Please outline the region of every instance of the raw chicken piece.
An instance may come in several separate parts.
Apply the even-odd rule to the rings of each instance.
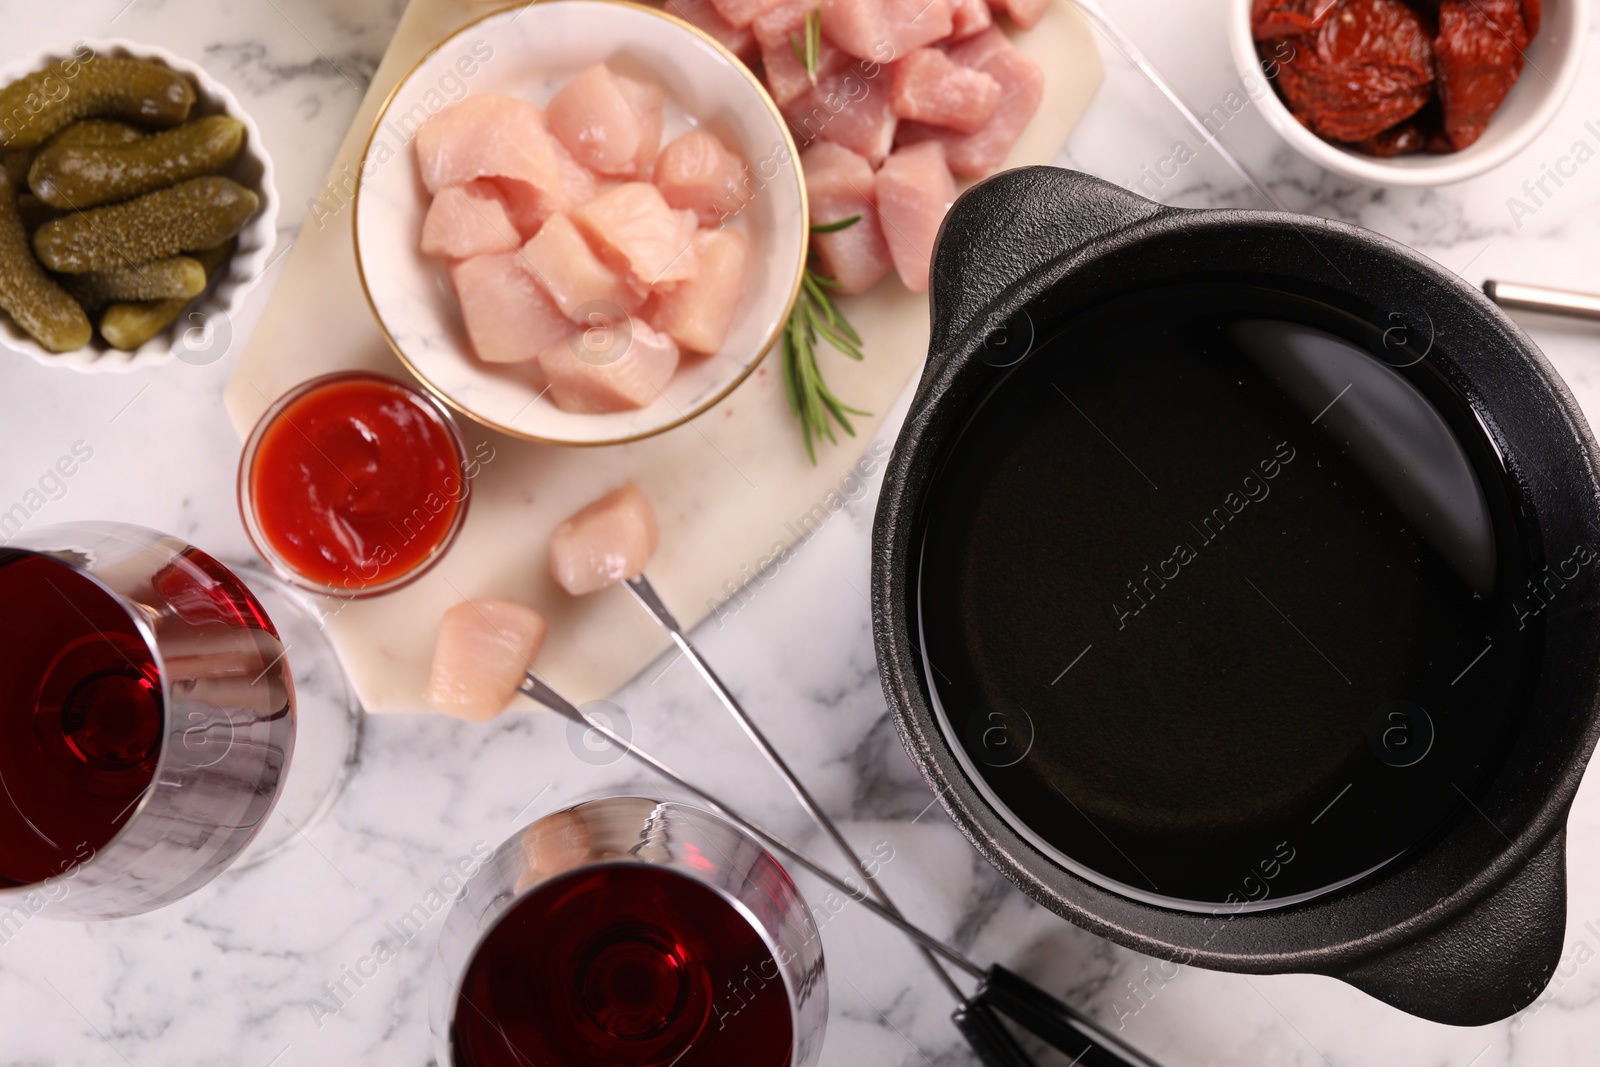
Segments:
[[[664,93],[659,86],[642,83],[615,73],[603,62],[583,71],[555,95],[547,109],[548,128],[578,162],[600,174],[631,177],[647,174],[659,147],[663,118]]]
[[[728,23],[737,28],[747,28],[760,15],[774,6],[780,0],[711,0],[717,11]]]
[[[894,64],[891,91],[894,113],[901,118],[944,126],[966,134],[975,132],[992,116],[1001,99],[1000,83],[987,73],[955,63],[937,48],[919,48]]]
[[[763,49],[772,49],[781,44],[788,45],[792,34],[804,45],[803,27],[805,16],[819,6],[820,0],[779,0],[776,4],[763,11],[752,23],[750,28],[759,47]]]
[[[431,194],[447,186],[464,184],[476,178],[493,177],[516,179],[545,190],[558,181],[557,164],[539,108],[527,100],[496,93],[478,93],[433,116],[416,134],[416,148],[422,180]]]
[[[479,255],[513,251],[518,245],[518,234],[499,191],[491,180],[479,179],[460,186],[448,186],[440,190],[430,206],[423,225],[421,247],[424,254],[440,258],[463,259]]]
[[[703,354],[714,354],[722,348],[746,287],[745,269],[748,247],[745,237],[736,230],[701,230],[693,237],[700,270],[696,277],[661,291],[655,298],[657,302],[651,321],[657,329],[671,336],[682,348]]]
[[[657,400],[677,367],[679,355],[676,343],[668,336],[653,329],[640,317],[630,316],[619,322],[595,322],[575,335],[575,341],[546,348],[540,355],[540,364],[550,383],[550,399],[562,410],[577,413],[608,413],[641,408]]]
[[[832,277],[843,294],[863,293],[874,286],[893,266],[876,209],[873,171],[866,159],[842,146],[820,140],[801,155],[813,225],[824,225],[859,215],[861,220],[845,229],[829,233],[812,233],[809,247],[816,254],[822,274]]]
[[[1051,0],[991,0],[995,8],[1008,14],[1015,25],[1025,30],[1035,26],[1048,8]]]
[[[810,77],[796,49],[804,50],[806,14],[817,7],[818,0],[784,0],[768,10],[756,19],[752,27],[763,61],[764,79],[775,102],[782,106],[796,99],[813,86]],[[819,80],[850,65],[853,59],[823,36],[817,56],[816,68]]]
[[[883,67],[875,67],[874,77],[867,78],[858,64],[819,79],[818,87],[810,89],[782,109],[794,137],[803,148],[819,137],[848,147],[876,165],[886,157],[893,146],[898,120],[893,112],[888,75]]]
[[[822,0],[820,7],[822,32],[842,50],[858,59],[890,62],[921,46],[930,44],[949,35],[953,28],[951,0]]]
[[[599,309],[604,313],[614,307],[623,312],[634,311],[642,301],[630,286],[599,259],[566,214],[559,213],[551,216],[523,248],[521,264],[535,279],[569,319],[582,325],[586,320],[586,305],[597,303],[605,306]]]
[[[694,212],[701,225],[714,226],[741,210],[745,202],[745,162],[716,136],[702,129],[695,129],[674,140],[663,149],[657,161],[653,181],[670,207]]]
[[[617,80],[641,121],[641,134],[638,152],[635,157],[632,174],[643,178],[648,177],[659,151],[664,124],[664,112],[665,92],[659,85],[634,80],[619,76]]]
[[[551,145],[556,158],[560,180],[559,189],[551,194],[553,210],[568,211],[593,198],[599,192],[600,184],[595,173],[584,166],[558,141],[552,138]]]
[[[498,187],[514,228],[523,241],[535,234],[552,212],[549,204],[553,199],[527,183],[504,179],[494,179],[494,184]]]
[[[935,141],[896,150],[884,163],[875,176],[875,190],[885,238],[898,274],[908,289],[919,292],[928,290],[931,257],[938,230],[956,195],[954,181],[946,164],[943,146]]]
[[[632,482],[579,510],[560,525],[551,536],[550,567],[552,578],[572,595],[581,596],[644,573],[659,544],[659,528],[652,505]]]
[[[751,63],[758,57],[755,40],[748,27],[735,27],[718,12],[712,0],[674,0],[668,8],[669,13],[677,15],[702,30],[747,64]]]
[[[952,16],[953,28],[947,42],[952,43],[967,39],[980,33],[989,28],[993,23],[993,14],[987,0],[952,0]]]
[[[789,42],[786,40],[779,44],[761,49],[765,80],[772,98],[781,107],[795,100],[812,87],[809,73]],[[852,64],[853,59],[823,39],[817,60],[817,71],[819,80]]]
[[[505,179],[494,179],[505,200],[512,222],[522,238],[532,238],[547,217],[556,212],[568,212],[597,195],[599,184],[595,174],[576,161],[559,140],[551,138],[550,143],[557,162],[558,182],[549,189],[542,190],[526,183]]]
[[[534,609],[506,601],[464,601],[447,610],[442,619],[424,700],[435,710],[471,721],[485,722],[500,714],[511,701],[549,632],[546,622]]]
[[[1025,126],[1037,110],[1042,99],[1044,77],[1037,64],[1014,47],[998,27],[992,27],[983,33],[950,49],[947,55],[956,62],[982,71],[997,79],[1002,89],[1000,104],[984,127],[969,135],[921,123],[903,123],[899,134],[902,145],[932,140],[940,141],[946,146],[948,166],[955,175],[976,178],[986,177],[1000,167]]]
[[[611,188],[577,209],[571,216],[602,257],[613,268],[624,272],[637,289],[644,290],[658,285],[686,280],[695,274],[697,266],[691,240],[698,224],[692,211],[673,211],[656,186],[645,182],[627,182]]]
[[[535,359],[548,346],[564,347],[571,325],[558,307],[522,266],[520,252],[478,256],[452,265],[451,278],[459,300],[468,335],[479,358],[489,363],[516,363]]]

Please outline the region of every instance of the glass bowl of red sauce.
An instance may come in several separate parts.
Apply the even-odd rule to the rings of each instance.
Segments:
[[[243,525],[259,553],[284,579],[312,592],[346,598],[368,597],[391,591],[418,579],[449,550],[466,518],[473,465],[461,435],[449,412],[428,394],[391,377],[365,372],[344,372],[308,380],[276,400],[258,422],[245,445],[239,471],[238,492]]]

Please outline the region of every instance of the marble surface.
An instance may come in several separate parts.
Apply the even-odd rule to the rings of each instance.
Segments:
[[[269,865],[225,876],[187,900],[153,915],[98,926],[26,921],[0,936],[0,1064],[273,1065],[430,1063],[424,988],[438,918],[368,979],[345,977],[393,921],[421,901],[478,842],[495,844],[532,816],[582,796],[653,786],[626,764],[591,766],[574,759],[562,723],[533,715],[482,726],[395,716],[370,721],[361,765],[334,815]],[[887,840],[896,855],[882,876],[905,910],[982,960],[999,959],[1068,996],[1171,1067],[1210,1065],[1418,1064],[1487,1067],[1593,1063],[1600,1002],[1600,797],[1587,785],[1572,812],[1568,952],[1553,988],[1521,1016],[1486,1028],[1450,1029],[1403,1016],[1330,979],[1302,976],[1250,977],[1167,968],[1083,934],[1022,899],[965,846],[910,766],[883,711],[867,629],[867,550],[872,488],[849,501],[785,567],[700,632],[703,647],[863,848]],[[1411,244],[1477,283],[1488,276],[1600,290],[1600,166],[1587,166],[1528,213],[1510,206],[1600,120],[1600,65],[1592,65],[1551,129],[1505,168],[1459,188],[1407,193],[1354,186],[1321,173],[1279,144],[1247,103],[1230,109],[1234,78],[1223,31],[1224,0],[1121,0],[1107,6],[1199,109],[1228,108],[1225,135],[1294,207],[1367,225]],[[232,501],[237,444],[218,398],[273,277],[232,324],[235,350],[217,363],[93,378],[0,359],[0,511],[27,500],[32,524],[109,517],[164,528],[227,558],[248,552]],[[8,55],[85,37],[123,36],[156,43],[197,61],[233,88],[258,119],[278,165],[284,246],[292,242],[402,6],[398,0],[83,0],[49,5],[0,2]],[[824,1065],[968,1064],[947,1018],[950,1003],[905,944],[858,909],[845,909],[825,934],[833,987]],[[1109,80],[1062,160],[1178,204],[1249,204],[1251,195],[1205,150],[1181,167],[1161,163],[1198,144],[1132,70],[1108,55]],[[663,660],[619,694],[643,743],[689,770],[714,778],[732,800],[794,837],[806,837],[800,818],[682,662]],[[1600,417],[1595,330],[1532,317],[1524,321],[1593,417]],[[45,473],[81,440],[94,454],[62,488]]]

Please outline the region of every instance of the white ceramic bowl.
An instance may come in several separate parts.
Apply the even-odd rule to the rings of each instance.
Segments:
[[[136,350],[124,351],[109,347],[97,334],[88,346],[72,352],[51,353],[15,325],[8,316],[0,314],[0,346],[22,353],[43,364],[86,372],[121,372],[164,364],[178,358],[194,364],[209,364],[223,357],[232,337],[232,316],[266,269],[275,244],[278,198],[273,181],[273,167],[257,126],[230,90],[197,65],[160,48],[119,39],[81,41],[68,49],[42,52],[0,67],[0,86],[91,49],[96,56],[137,58],[156,62],[187,75],[196,88],[197,98],[191,116],[225,114],[241,121],[247,130],[243,152],[225,174],[257,193],[262,206],[238,236],[238,246],[227,267],[171,327]]]
[[[489,427],[526,439],[562,445],[604,445],[644,438],[681,424],[713,406],[744,380],[780,335],[798,291],[807,249],[808,214],[794,142],[770,97],[744,65],[701,31],[663,11],[614,0],[548,0],[489,14],[459,31],[424,57],[397,87],[380,113],[363,157],[354,223],[358,267],[367,297],[394,350],[425,387],[451,406]],[[558,89],[587,67],[608,60],[662,85],[669,101],[663,144],[695,124],[709,129],[737,149],[751,167],[756,193],[731,224],[743,229],[751,247],[746,293],[721,353],[682,364],[658,400],[641,410],[604,414],[569,414],[550,402],[531,364],[484,364],[473,355],[444,262],[423,256],[418,246],[429,199],[419,177],[413,139],[417,121],[472,93],[495,92],[519,96],[544,106]]]
[[[1589,18],[1589,0],[1545,0],[1540,32],[1526,50],[1527,66],[1480,139],[1463,151],[1444,155],[1420,154],[1384,160],[1364,155],[1318,137],[1297,120],[1269,83],[1256,99],[1269,124],[1296,150],[1327,169],[1368,184],[1396,186],[1441,186],[1470,179],[1501,165],[1529,145],[1550,122],[1571,91],[1579,73]],[[1229,0],[1229,39],[1238,74],[1247,87],[1264,83],[1263,71],[1251,32],[1252,0]]]

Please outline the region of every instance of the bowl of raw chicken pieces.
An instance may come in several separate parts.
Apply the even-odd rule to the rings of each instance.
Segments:
[[[439,399],[484,425],[524,439],[563,445],[610,445],[658,434],[707,411],[735,389],[785,333],[810,265],[839,293],[862,293],[881,283],[925,291],[933,242],[961,177],[980,177],[998,168],[1039,105],[1043,75],[1001,32],[998,15],[1023,29],[1041,16],[1042,0],[685,0],[659,8],[612,0],[547,0],[486,15],[443,41],[402,80],[379,113],[361,162],[354,225],[358,273],[377,320],[400,359]]]
[[[568,445],[610,444],[651,436],[705,412],[746,377],[782,332],[802,282],[809,224],[796,146],[776,108],[750,70],[704,32],[655,9],[604,0],[551,0],[486,16],[441,43],[401,82],[379,115],[363,159],[355,208],[356,254],[366,295],[394,350],[425,387],[453,407],[485,425],[525,439]]]

